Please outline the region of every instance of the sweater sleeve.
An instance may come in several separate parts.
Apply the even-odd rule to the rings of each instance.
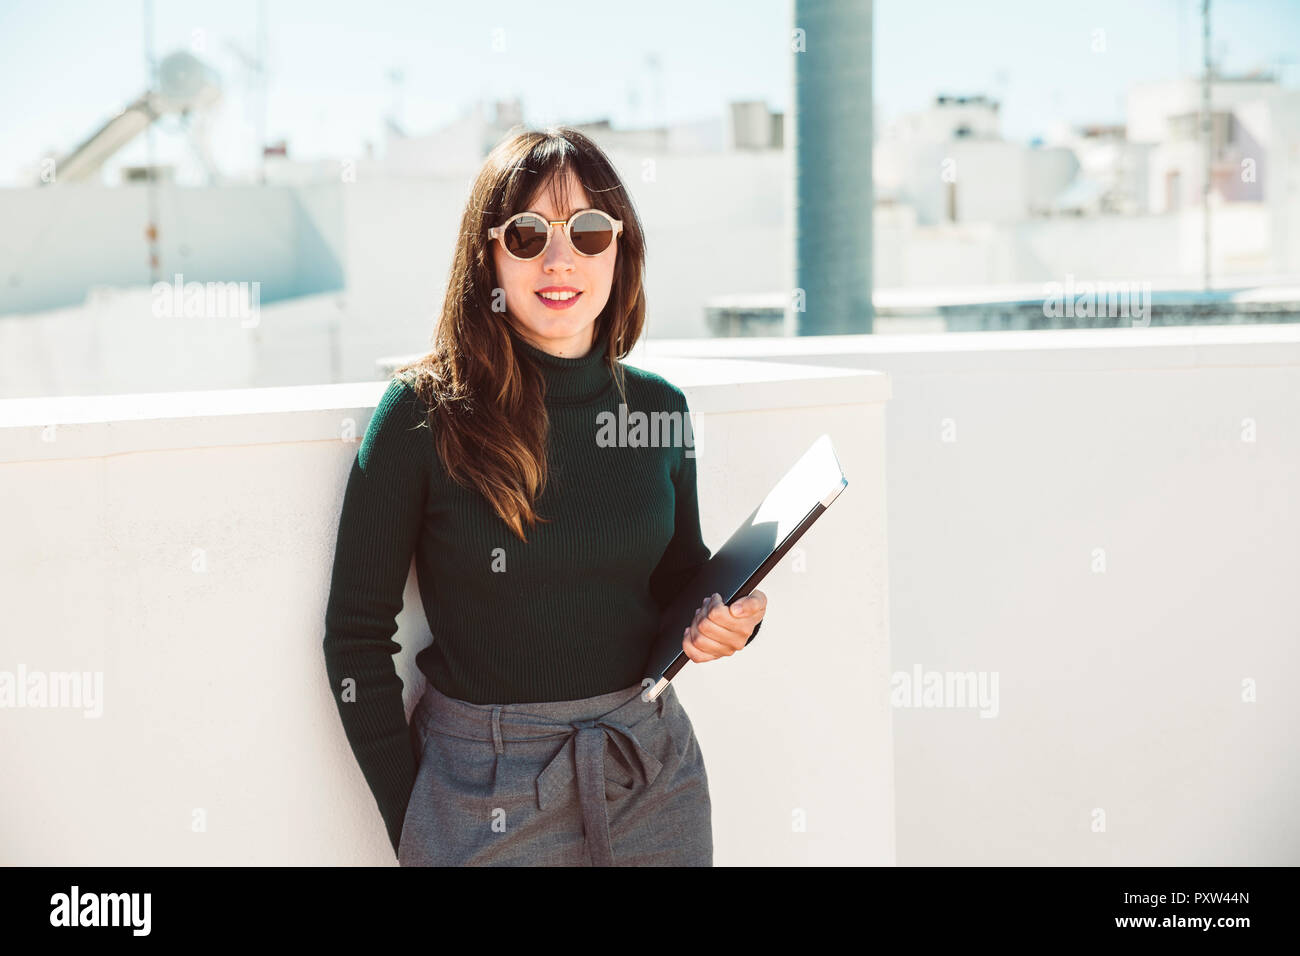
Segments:
[[[702,539],[698,498],[698,480],[693,441],[679,449],[677,466],[674,473],[675,505],[675,519],[674,534],[650,579],[651,593],[661,610],[665,609],[699,569],[711,556],[711,551]],[[684,396],[678,391],[679,410],[685,418],[689,418],[689,406]],[[749,645],[757,635],[762,625],[761,621],[755,627],[745,646]]]
[[[375,799],[396,853],[418,763],[404,710],[402,688],[392,656],[402,649],[393,639],[412,558],[422,528],[433,450],[417,398],[410,386],[396,379],[391,381],[372,416],[351,469],[343,498],[325,620],[324,653],[328,678],[349,744]]]

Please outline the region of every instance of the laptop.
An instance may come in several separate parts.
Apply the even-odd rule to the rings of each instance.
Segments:
[[[727,605],[749,595],[848,485],[829,436],[823,434],[807,449],[724,544],[694,576],[662,614],[658,632],[644,670],[652,684],[642,697],[654,701],[690,660],[682,649],[683,632],[690,624],[704,595],[719,593]]]

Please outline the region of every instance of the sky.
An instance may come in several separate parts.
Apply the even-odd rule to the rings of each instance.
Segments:
[[[384,116],[393,113],[410,133],[428,132],[460,116],[475,100],[520,97],[529,125],[609,119],[617,128],[720,116],[730,100],[761,100],[781,111],[790,103],[792,3],[787,0],[659,0],[652,4],[555,0],[551,4],[498,0],[491,3],[304,0],[103,0],[96,2],[0,0],[0,186],[22,185],[43,154],[66,152],[143,91],[148,78],[144,10],[152,5],[155,55],[184,48],[209,61],[223,76],[224,100],[213,117],[210,137],[218,162],[227,172],[252,166],[257,154],[255,117],[264,115],[245,58],[257,53],[259,10],[265,10],[267,83],[264,114],[267,141],[286,139],[293,159],[344,158],[362,155],[367,140],[382,150]],[[925,106],[939,93],[991,95],[1002,103],[1003,135],[1021,141],[1047,133],[1056,123],[1122,122],[1125,91],[1135,83],[1176,77],[1199,69],[1201,54],[1200,0],[875,0],[873,16],[873,81],[878,123]],[[1213,54],[1227,72],[1280,69],[1287,86],[1300,86],[1300,0],[1212,0]],[[165,120],[154,140],[162,161],[186,154],[188,140]],[[142,163],[148,155],[142,136],[120,158]]]

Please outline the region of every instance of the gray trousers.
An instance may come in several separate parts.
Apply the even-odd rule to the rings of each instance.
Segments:
[[[711,866],[713,853],[710,797],[702,754],[690,721],[671,684],[655,702],[642,701],[642,686],[579,700],[483,706],[448,697],[429,684],[411,716],[411,732],[421,754],[398,848],[400,866]]]

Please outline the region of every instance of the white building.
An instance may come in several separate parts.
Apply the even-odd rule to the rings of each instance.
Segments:
[[[1077,171],[1073,180],[1043,208],[1035,211],[1047,214],[1102,215],[1111,214],[1134,215],[1146,212],[1148,207],[1148,176],[1150,144],[1129,142],[1124,126],[1095,124],[1078,127],[1063,126],[1049,137],[1051,145],[1067,149],[1074,159]]]
[[[948,223],[1010,223],[1026,219],[1037,209],[1045,208],[1071,181],[1079,165],[1069,149],[1055,147],[1037,148],[1001,139],[997,103],[982,96],[964,97],[938,96],[929,109],[902,117],[886,125],[872,153],[877,202],[910,206],[915,210],[917,225]]]
[[[1211,194],[1223,202],[1279,202],[1294,190],[1300,163],[1300,91],[1284,88],[1268,77],[1215,77],[1210,90],[1211,136]],[[1202,89],[1198,79],[1186,79],[1136,85],[1127,98],[1127,137],[1131,142],[1151,144],[1148,165],[1149,212],[1174,212],[1201,204],[1205,177],[1205,154],[1200,132]]]

